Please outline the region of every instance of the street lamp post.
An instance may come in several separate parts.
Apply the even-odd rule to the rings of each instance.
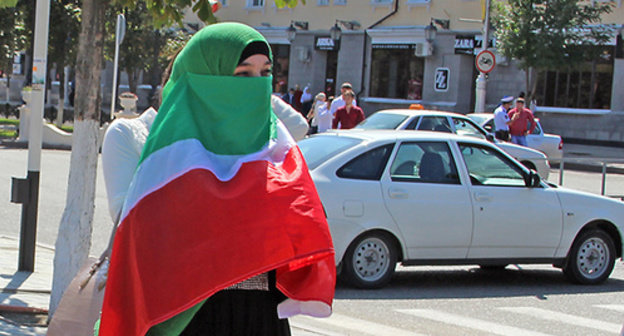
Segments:
[[[479,113],[485,111],[486,89],[486,85],[487,81],[485,72],[480,72],[480,73],[476,81],[475,106],[474,112]],[[489,20],[490,4],[490,0],[486,0],[486,4],[485,13],[483,33],[482,46],[482,50],[486,50],[488,48],[489,38]]]

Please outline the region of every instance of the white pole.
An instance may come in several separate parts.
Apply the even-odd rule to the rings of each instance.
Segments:
[[[113,75],[112,92],[111,101],[110,116],[110,120],[112,120],[114,116],[115,106],[117,90],[117,81],[118,65],[119,51],[119,47],[124,37],[125,33],[125,18],[122,14],[118,14],[117,18],[116,29],[115,52],[113,66]]]
[[[27,176],[28,194],[27,200],[23,203],[22,214],[18,269],[22,271],[34,271],[36,233],[39,189],[39,181],[41,161],[42,133],[44,106],[44,94],[46,87],[46,80],[48,37],[49,22],[50,0],[37,0],[36,5],[35,27],[33,43],[33,60],[32,79],[31,112],[29,123],[28,160]]]
[[[486,90],[486,82],[487,82],[485,73],[481,72],[480,73],[476,81],[476,92],[475,107],[474,112],[478,113],[485,112]],[[490,0],[486,0],[485,16],[484,21],[482,45],[482,50],[486,50],[488,48],[489,38],[489,20],[490,4]]]

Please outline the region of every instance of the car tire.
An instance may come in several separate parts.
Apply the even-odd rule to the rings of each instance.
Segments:
[[[613,239],[601,229],[595,229],[583,232],[576,238],[568,255],[566,264],[562,271],[572,282],[591,285],[601,283],[607,279],[611,273],[613,269],[616,257]]]
[[[342,275],[344,280],[357,288],[368,289],[381,288],[389,282],[394,273],[397,261],[397,254],[395,245],[393,239],[387,234],[379,232],[371,232],[363,235],[355,239],[348,248],[343,259]]]

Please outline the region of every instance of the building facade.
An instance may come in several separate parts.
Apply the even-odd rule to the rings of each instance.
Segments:
[[[267,38],[274,52],[274,92],[284,93],[290,88],[308,86],[313,94],[323,91],[331,95],[339,94],[340,83],[351,82],[359,102],[367,115],[384,108],[405,108],[414,103],[419,103],[428,108],[466,113],[473,112],[475,104],[475,81],[479,73],[475,66],[475,56],[482,46],[483,9],[481,0],[308,0],[294,8],[277,8],[273,0],[225,0],[216,15],[220,21],[239,21],[255,27]],[[558,133],[569,139],[594,140],[624,143],[624,127],[619,127],[624,121],[624,57],[622,53],[622,33],[624,10],[621,0],[614,2],[613,12],[603,17],[603,23],[613,25],[619,33],[606,48],[600,59],[582,66],[570,73],[549,72],[542,74],[536,91],[537,103],[536,114],[549,132]],[[486,110],[492,110],[503,95],[516,95],[525,89],[525,74],[516,67],[514,61],[504,59],[491,48],[495,55],[496,65],[487,77]],[[190,11],[186,17],[187,23],[199,23]],[[435,27],[436,34],[432,36],[430,27]]]

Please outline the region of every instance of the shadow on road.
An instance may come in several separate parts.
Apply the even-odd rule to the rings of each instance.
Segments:
[[[392,280],[385,288],[373,290],[363,290],[354,288],[339,280],[336,290],[336,299],[357,299],[361,300],[376,299],[396,300],[413,299],[456,299],[479,298],[516,297],[530,296],[545,300],[549,295],[624,292],[624,280],[611,278],[602,284],[593,286],[579,285],[569,282],[559,269],[524,269],[520,266],[513,265],[503,270],[482,270],[478,267],[467,267],[459,269],[449,269],[421,270],[413,268],[396,272]]]

